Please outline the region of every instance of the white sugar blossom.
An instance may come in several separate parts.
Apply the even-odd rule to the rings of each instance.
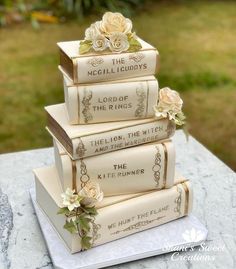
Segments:
[[[116,32],[111,34],[110,37],[109,47],[111,51],[116,53],[120,53],[129,49],[129,44],[128,39],[126,34]]]
[[[80,206],[80,200],[78,195],[74,193],[76,192],[75,191],[70,189],[71,188],[67,188],[65,193],[62,193],[61,196],[63,198],[63,202],[62,202],[64,206],[65,206],[71,211]]]
[[[95,51],[101,51],[105,50],[108,46],[108,41],[104,36],[99,34],[100,35],[97,35],[92,41],[93,46],[92,44],[92,46]]]
[[[79,193],[79,194],[83,199],[81,202],[83,205],[91,207],[95,206],[98,202],[102,201],[103,197],[103,193],[100,188],[99,184],[95,182],[90,180],[86,184],[81,190]]]
[[[165,112],[162,107],[158,107],[158,105],[156,105],[155,107],[154,105],[155,115],[157,118],[167,118],[168,115],[166,110]]]

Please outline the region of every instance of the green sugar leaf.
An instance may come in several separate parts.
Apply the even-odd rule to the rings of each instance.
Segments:
[[[97,215],[97,211],[95,207],[82,207],[82,209],[83,211],[91,216],[93,216]]]
[[[79,224],[80,230],[85,231],[83,232],[88,233],[90,231],[90,227],[89,222],[90,224],[91,219],[81,216],[77,218],[76,222]]]
[[[70,221],[66,220],[66,222],[64,226],[63,225],[64,229],[65,229],[71,233],[73,234],[78,232],[76,231],[78,231],[76,226],[73,220],[71,218]]]
[[[140,42],[136,39],[133,37],[131,37],[127,40],[129,40],[129,46],[130,44],[128,51],[131,52],[135,52],[139,51],[142,47]]]
[[[92,46],[92,41],[86,40],[80,42],[79,51],[80,54],[84,54],[88,52],[89,52]]]
[[[186,118],[183,112],[181,112],[177,114],[177,117],[181,120],[185,120]]]
[[[174,119],[175,124],[180,126],[185,124],[185,120],[186,118],[183,112],[178,113],[175,117],[175,121]]]
[[[81,244],[82,250],[86,250],[91,248],[92,246],[91,242],[92,238],[93,237],[85,236],[81,238]]]
[[[60,208],[57,213],[58,214],[69,214],[70,212],[68,208],[66,207],[62,207],[64,208]]]

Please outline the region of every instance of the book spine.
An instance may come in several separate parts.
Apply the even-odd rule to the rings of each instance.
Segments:
[[[98,210],[98,214],[94,222],[93,229],[93,246],[95,246],[111,241],[148,229],[155,227],[187,215],[191,212],[193,195],[189,181],[177,185],[169,189],[154,192],[131,199],[128,201],[122,202],[109,207],[105,207]],[[78,241],[77,250],[75,245],[74,251],[80,250],[79,240]]]
[[[93,56],[83,56],[76,58],[71,59],[71,64],[66,56],[60,49],[60,64],[62,67],[72,79],[74,83],[91,83],[112,80],[123,79],[142,76],[153,75],[155,74],[158,68],[159,62],[159,55],[156,49],[148,49],[133,53],[111,54],[104,54]]]
[[[129,126],[125,126],[122,128],[104,132],[94,134],[90,134],[79,137],[72,138],[72,159],[82,159],[86,157],[99,155],[105,153],[143,144],[151,142],[156,142],[165,139],[170,138],[174,134],[175,130],[175,124],[171,121],[167,119],[163,119],[159,120],[154,120],[146,123]]]
[[[155,191],[145,194],[107,206],[98,209],[98,214],[92,223],[91,236],[93,239],[93,246],[97,246],[138,232],[155,227],[187,215],[191,212],[192,208],[193,195],[191,186],[188,180],[182,183],[174,186],[172,188],[159,191]],[[57,215],[58,205],[51,197],[47,190],[41,186],[36,177],[36,195],[37,201],[52,223],[57,231],[72,253],[75,253],[81,251],[81,237],[77,234],[71,234],[63,228],[65,221],[65,217],[61,215]]]
[[[108,153],[101,156],[95,156],[89,157],[83,160],[72,160],[69,156],[58,143],[54,143],[56,165],[64,190],[70,188],[79,191],[90,179],[97,182],[106,196],[135,193],[148,191],[156,189],[160,189],[172,187],[174,183],[175,163],[175,152],[173,143],[170,140],[159,144],[148,144]]]
[[[146,80],[107,83],[95,84],[91,84],[80,86],[67,86],[67,78],[64,76],[64,85],[65,101],[69,117],[70,124],[81,124],[98,123],[112,121],[116,121],[148,118],[154,116],[153,106],[157,103],[158,97],[158,81],[153,77],[152,79]]]

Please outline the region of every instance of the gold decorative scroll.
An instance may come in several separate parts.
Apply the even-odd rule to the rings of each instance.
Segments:
[[[80,180],[81,184],[81,188],[83,188],[90,179],[89,175],[87,174],[87,170],[86,165],[83,159],[84,155],[85,155],[86,149],[83,143],[81,138],[79,138],[79,141],[78,146],[76,150],[76,152],[78,155],[80,159],[80,171],[81,175]],[[76,176],[77,171],[72,169],[72,180],[73,180],[75,176],[75,183],[77,174]],[[76,163],[76,161],[73,160],[71,161]]]
[[[184,189],[185,194],[184,209],[183,215],[188,215],[189,201],[189,190],[188,186],[186,182],[182,182],[181,185],[176,186],[177,191],[178,195],[175,200],[176,206],[174,210],[174,211],[178,213],[178,216],[182,215],[181,214],[182,195]]]
[[[85,186],[90,179],[90,177],[87,172],[87,168],[85,163],[83,159],[77,160],[80,161],[80,172],[81,176],[80,177],[80,181],[81,189]],[[75,160],[71,160],[72,166],[72,189],[76,191],[77,193],[77,169],[76,162]]]
[[[101,57],[94,57],[90,59],[86,62],[89,64],[93,67],[96,67],[104,62],[103,58]]]
[[[83,158],[85,154],[86,150],[86,149],[83,143],[81,138],[78,138],[79,142],[77,148],[76,147],[76,152],[79,157],[79,158]]]
[[[129,60],[133,61],[137,63],[141,61],[142,61],[143,58],[145,58],[145,54],[140,52],[135,52],[137,53],[130,54],[129,59]]]
[[[93,117],[90,111],[90,108],[91,102],[90,102],[92,98],[92,92],[88,90],[87,91],[85,86],[84,90],[84,94],[82,102],[81,102],[84,107],[82,111],[82,113],[84,117],[84,122],[87,123],[93,119]]]
[[[83,188],[90,179],[90,177],[87,172],[87,168],[85,163],[83,159],[80,159],[80,171],[81,175],[80,177],[81,189]]]
[[[182,198],[182,188],[178,185],[177,187],[176,185],[177,193],[177,197],[176,197],[174,202],[176,203],[176,207],[174,209],[174,213],[175,211],[178,215],[178,218],[181,214],[181,210]]]
[[[99,229],[101,229],[101,225],[100,224],[96,224],[95,221],[95,217],[93,217],[91,221],[92,225],[92,243],[93,245],[95,241],[101,237],[101,234],[98,233]]]
[[[152,170],[154,173],[154,180],[156,183],[156,188],[159,188],[160,179],[161,163],[161,155],[159,149],[159,147],[157,146],[155,147],[157,152],[156,151],[155,158],[155,162],[152,168]]]
[[[138,98],[137,99],[138,103],[137,101],[137,107],[135,111],[135,116],[136,118],[140,118],[144,116],[143,113],[144,115],[145,107],[145,101],[147,96],[141,84],[140,87],[136,89],[136,94]]]

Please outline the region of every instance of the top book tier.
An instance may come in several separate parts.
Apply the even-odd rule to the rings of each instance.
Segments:
[[[136,33],[132,29],[133,26],[131,20],[118,13],[106,12],[100,21],[97,21],[89,26],[86,30],[83,40],[63,42],[59,42],[58,46],[60,50],[60,65],[64,71],[70,77],[74,84],[85,84],[132,78],[146,76],[155,75],[159,65],[159,53],[155,48],[143,40],[136,36]]]
[[[79,54],[79,49],[81,41],[75,41],[61,42],[57,43],[60,50],[60,65],[64,71],[70,77],[74,84],[92,83],[131,78],[156,74],[159,66],[159,53],[155,48],[139,38],[138,39],[142,47],[138,52],[130,52],[112,53],[111,51],[97,52],[91,52],[84,54]]]

